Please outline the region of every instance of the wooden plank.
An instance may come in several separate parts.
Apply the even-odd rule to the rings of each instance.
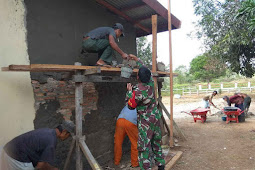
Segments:
[[[30,65],[9,65],[9,69],[11,70],[15,69],[17,71],[27,71],[31,69]]]
[[[157,15],[152,15],[152,72],[156,72],[157,66]],[[157,91],[158,85],[157,81],[157,77],[153,77],[154,81],[154,91],[156,102],[157,104],[157,95],[158,97]]]
[[[75,145],[75,140],[76,142],[75,138],[73,138],[71,143],[69,151],[65,162],[63,170],[68,170],[68,167],[72,153]]]
[[[168,0],[168,22],[169,38],[169,59],[170,73],[170,77],[169,75],[170,79],[170,147],[173,147],[174,146],[173,131],[173,70],[172,55],[172,51],[171,34],[171,25],[172,27],[171,19],[171,15],[170,0]]]
[[[41,72],[71,72],[69,71],[73,72],[77,70],[84,70],[93,69],[97,69],[97,68],[101,70],[101,72],[114,72],[119,73],[121,72],[121,68],[117,68],[111,67],[113,68],[94,66],[84,66],[66,65],[48,64],[32,64],[30,65],[10,65],[8,70],[6,67],[2,67],[3,71],[7,70],[8,71],[22,71]],[[155,71],[157,72],[152,72],[153,76],[157,76],[161,77],[165,76],[169,76],[170,74],[169,72]],[[134,74],[138,72],[138,69],[133,69]],[[177,75],[179,74],[174,74]]]
[[[79,145],[80,141],[79,141],[82,136],[82,112],[83,94],[83,89],[82,82],[76,82],[75,85],[75,114],[76,132],[76,170],[80,170],[84,169],[81,167],[83,166],[82,161],[82,155],[80,150],[80,146]],[[81,71],[77,71],[76,74],[77,75],[81,75]],[[75,65],[81,65],[81,63],[75,63]]]
[[[182,151],[178,151],[174,157],[166,164],[165,169],[166,170],[170,170],[172,167],[173,169],[173,167],[176,163],[181,157],[183,153]]]
[[[164,120],[164,118],[163,114],[160,120],[160,123],[161,127],[160,125],[161,129],[162,137],[166,135],[166,132],[164,126],[165,124],[163,118]],[[162,83],[158,81],[158,96],[160,97],[157,97],[161,100],[162,99],[161,92],[162,87]],[[161,113],[163,113],[162,108],[159,104],[158,107],[158,108]],[[167,135],[170,136],[170,134]]]
[[[82,138],[81,140],[80,138],[80,144],[79,142],[82,151],[83,151],[84,154],[90,165],[93,170],[103,170],[93,156],[90,151],[88,147]]]
[[[2,66],[1,71],[10,71],[9,68],[10,67],[3,67]]]
[[[160,123],[161,135],[162,137],[166,135],[165,128],[164,127],[164,123],[162,119],[163,119],[163,115],[160,120],[159,119]]]
[[[185,142],[187,140],[182,131],[178,126],[174,120],[173,121],[173,125],[178,133],[180,138],[184,140]],[[170,114],[164,105],[161,100],[158,100],[159,105],[160,105],[170,120],[171,115]],[[171,128],[170,131],[171,133]]]
[[[168,126],[166,121],[163,115],[162,118],[163,123],[165,126],[166,127],[168,136],[170,136],[170,130],[169,126]]]

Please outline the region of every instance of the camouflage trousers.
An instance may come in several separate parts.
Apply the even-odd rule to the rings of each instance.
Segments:
[[[160,121],[154,119],[154,121],[143,121],[145,120],[138,121],[138,132],[139,130],[138,139],[138,145],[139,157],[138,155],[139,165],[141,170],[150,170],[152,166],[152,160],[151,160],[153,157],[157,166],[165,165],[165,161],[162,154],[161,141],[161,136]]]

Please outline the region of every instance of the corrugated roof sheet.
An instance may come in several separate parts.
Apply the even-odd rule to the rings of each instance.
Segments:
[[[166,9],[156,0],[94,0],[96,1],[118,15],[132,23],[137,29],[137,37],[146,35],[151,34],[151,15],[158,14],[158,32],[167,31],[168,26],[167,15],[167,9]],[[172,21],[172,29],[180,28],[180,22],[175,16],[171,15]]]

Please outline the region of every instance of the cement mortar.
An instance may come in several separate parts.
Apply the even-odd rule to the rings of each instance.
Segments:
[[[93,0],[78,0],[74,1],[66,0],[24,0],[27,11],[27,37],[29,58],[31,64],[64,64],[73,65],[82,56],[82,64],[93,65],[97,56],[89,54],[83,56],[81,54],[82,36],[89,31],[100,26],[111,26],[117,22],[122,23],[124,27],[126,36],[120,39],[119,46],[124,52],[136,54],[136,31],[133,25],[122,19],[97,3]],[[97,106],[98,110],[93,111],[89,114],[85,115],[83,125],[83,131],[86,136],[86,142],[94,156],[100,164],[113,159],[114,134],[116,119],[119,113],[124,106],[124,102],[126,90],[126,83],[97,83],[96,88],[99,94]],[[60,106],[57,100],[40,105],[34,122],[36,128],[43,127],[51,127],[57,122],[63,119],[61,113],[56,113]],[[57,163],[58,168],[62,169],[64,164],[65,159],[69,149],[70,141],[59,142],[57,148]],[[37,80],[41,83],[47,83],[49,76],[57,80],[61,80],[61,73],[31,73],[31,80]],[[75,169],[75,154],[73,154],[69,169]],[[131,149],[127,138],[123,146],[123,151]],[[123,61],[118,53],[115,60],[119,63]],[[84,158],[84,169],[90,169]]]
[[[27,11],[27,32],[28,52],[31,65],[32,64],[64,64],[73,65],[76,61],[80,61],[85,65],[93,65],[97,59],[97,55],[93,54],[87,54],[83,55],[81,54],[82,46],[82,38],[84,34],[95,28],[103,26],[107,26],[111,27],[114,23],[118,22],[123,24],[125,31],[125,37],[120,38],[120,43],[116,41],[121,49],[128,54],[136,54],[136,31],[133,25],[107,10],[93,0],[78,0],[74,1],[66,0],[56,0],[52,1],[48,0],[25,0],[25,3]],[[47,79],[40,72],[31,74],[32,79],[41,79],[45,81]],[[117,53],[116,59],[120,64],[123,58]],[[53,78],[57,79],[58,75],[53,73]]]
[[[115,130],[116,120],[120,112],[125,105],[126,83],[95,83],[95,87],[98,94],[97,110],[92,110],[90,114],[86,114],[84,117],[83,126],[83,133],[86,137],[86,141],[85,141],[94,157],[96,158],[100,165],[103,165],[114,159],[114,134]],[[55,100],[51,100],[39,105],[39,108],[36,113],[36,116],[34,122],[35,129],[48,127],[49,128],[54,128],[64,120],[62,114],[58,111],[60,107],[59,101]],[[70,147],[71,139],[66,140],[68,141],[62,141],[58,142],[57,146],[56,155],[56,166],[59,168],[63,168],[66,157]],[[130,142],[127,136],[123,144],[123,153],[130,151]],[[75,154],[73,154],[70,164],[70,169],[75,169]],[[84,156],[83,160],[84,164],[84,169],[90,169],[90,167]],[[73,109],[72,114],[70,119],[75,122],[75,112]],[[50,83],[49,79],[47,83]]]

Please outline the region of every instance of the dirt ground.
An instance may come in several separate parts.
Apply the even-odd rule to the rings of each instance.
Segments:
[[[211,107],[211,115],[208,114],[208,118],[205,124],[200,121],[194,124],[193,117],[183,112],[188,112],[201,106],[202,96],[185,96],[178,99],[174,99],[174,104],[173,108],[174,114],[174,119],[177,124],[182,130],[188,140],[186,141],[177,140],[180,146],[170,149],[170,151],[183,151],[183,155],[173,168],[173,170],[233,170],[231,169],[240,170],[255,170],[255,116],[251,116],[243,123],[237,123],[231,122],[227,124],[220,119],[224,114],[220,114],[220,110]],[[130,168],[130,152],[124,154],[120,165],[116,167],[111,161],[104,169],[113,170],[137,170],[140,168]],[[221,95],[217,95],[213,100],[215,105],[220,108],[224,108],[224,104],[222,97],[230,94],[223,94]],[[167,108],[170,109],[170,101],[169,97],[163,97],[162,101]],[[251,102],[250,113],[255,113],[255,102]],[[165,155],[169,152],[169,148],[165,147],[164,151]],[[255,95],[250,95],[254,101]],[[169,123],[169,120],[165,114],[164,116]]]
[[[222,115],[220,113],[218,109],[212,109],[212,116],[208,116],[207,123],[202,123],[200,121],[194,124],[193,117],[185,113],[181,113],[182,110],[188,112],[200,106],[201,97],[193,96],[189,96],[179,99],[174,99],[174,119],[178,125],[183,131],[188,141],[180,141],[177,143],[181,146],[172,150],[179,150],[183,151],[183,156],[174,167],[173,170],[197,170],[199,169],[204,170],[208,169],[223,170],[229,170],[233,169],[240,170],[255,170],[255,117],[251,116],[243,123],[236,123],[232,122],[227,124],[221,120]],[[220,95],[213,100],[214,104],[221,108],[225,107],[224,106]],[[250,112],[255,113],[255,102],[251,102]],[[164,98],[163,101],[169,109],[169,98]],[[254,99],[253,95],[251,99]]]

